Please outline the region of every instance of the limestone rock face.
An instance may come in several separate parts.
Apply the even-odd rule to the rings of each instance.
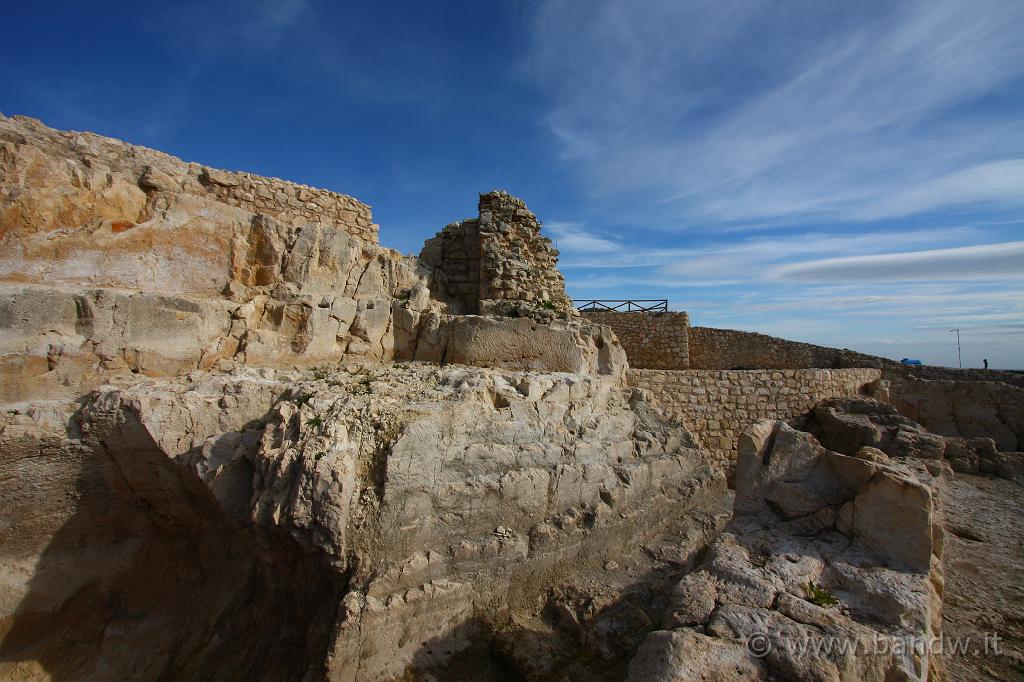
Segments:
[[[874,637],[891,643],[938,633],[942,521],[936,501],[943,460],[971,470],[1021,471],[1018,461],[986,440],[936,437],[874,401],[833,402],[816,409],[805,433],[776,422],[758,423],[742,438],[734,506],[724,478],[682,424],[666,417],[647,391],[626,387],[626,355],[611,328],[580,319],[567,297],[553,246],[524,202],[501,191],[480,195],[478,217],[445,227],[414,259],[380,246],[368,207],[350,197],[274,179],[209,168],[94,134],[58,132],[30,119],[0,117],[0,500],[0,679],[215,679],[363,681],[521,676],[526,679],[923,679],[938,670],[935,660],[914,650],[869,657],[847,649],[809,652],[798,643],[827,639],[863,646]],[[768,650],[749,646],[762,633]]]
[[[481,622],[504,618],[510,604],[518,604],[523,618],[538,617],[544,591],[565,579],[565,565],[597,570],[678,519],[696,518],[726,492],[723,475],[711,468],[685,430],[660,418],[655,410],[611,376],[508,371],[417,363],[410,366],[359,365],[321,377],[246,368],[227,375],[195,372],[177,379],[145,379],[129,387],[100,389],[77,414],[10,412],[4,438],[48,451],[58,462],[75,456],[85,476],[96,476],[94,458],[107,457],[129,477],[125,494],[146,502],[145,512],[172,525],[201,512],[209,527],[193,529],[199,543],[254,533],[291,550],[295,575],[319,571],[317,599],[295,592],[296,609],[327,609],[316,617],[327,630],[312,645],[325,647],[326,675],[331,680],[372,680],[399,677],[408,669],[438,666],[482,637]],[[82,637],[97,642],[77,664],[115,669],[143,664],[117,652],[141,646],[126,633],[114,649],[102,606]],[[24,448],[4,446],[6,495],[35,474]],[[83,507],[77,541],[99,545],[103,516]],[[5,556],[33,523],[29,500],[4,541]],[[24,600],[8,602],[5,623],[23,633]],[[52,445],[23,435],[48,414]],[[75,612],[70,593],[57,589],[47,597],[71,619]],[[37,537],[47,548],[20,547],[26,560],[63,542],[46,531]],[[198,633],[219,609],[236,609],[218,601],[194,615]],[[73,477],[52,486],[61,496],[80,494]],[[169,663],[156,660],[137,670],[172,670]],[[261,603],[246,606],[246,618],[264,613]],[[694,552],[710,539],[706,534],[694,537]],[[34,584],[24,584],[20,594],[37,591]],[[306,665],[301,655],[287,665]]]
[[[1024,449],[1024,385],[1015,373],[988,373],[978,370],[981,375],[976,381],[967,369],[963,380],[948,378],[926,378],[909,375],[892,375],[891,380],[892,402],[901,412],[935,433],[949,437],[977,438],[981,437],[994,439],[998,450],[1011,452]]]
[[[902,416],[895,406],[868,398],[828,400],[814,410],[812,422],[809,427],[826,447],[841,453],[853,455],[866,447],[886,455],[947,462],[954,471],[995,475],[1009,479],[1021,479],[1024,472],[1024,459],[1019,452],[999,452],[995,440],[984,437],[941,436],[931,433],[909,418]]]
[[[540,235],[540,224],[521,200],[496,191],[482,196],[473,245],[459,242],[459,249],[428,245],[421,260],[379,246],[368,207],[349,197],[278,180],[193,165],[159,152],[91,134],[55,131],[31,119],[2,117],[0,131],[0,401],[74,398],[106,381],[133,375],[170,376],[196,369],[230,370],[242,366],[297,368],[334,365],[350,355],[380,361],[415,359],[506,367],[623,375],[626,358],[607,328],[577,322],[526,330],[508,314],[532,317],[539,325],[574,316],[550,241]],[[471,251],[474,258],[473,283],[457,282]],[[474,320],[452,319],[479,311],[491,316]],[[523,345],[522,353],[503,346],[507,343]],[[490,305],[492,299],[523,307]]]
[[[0,542],[0,680],[72,680],[207,679],[213,674],[233,679],[296,679],[319,675],[342,585],[330,569],[305,553],[291,541],[255,527],[243,528],[229,521],[197,478],[162,454],[161,447],[140,430],[120,441],[98,442],[73,415],[77,405],[39,403],[27,408],[4,407],[0,412],[0,495],[4,499]],[[241,427],[247,416],[245,408],[217,413],[204,406],[207,421],[223,420],[216,428]],[[207,397],[214,401],[230,397],[210,387]],[[130,407],[145,413],[147,406],[138,403]],[[196,402],[193,394],[182,405]]]
[[[542,324],[527,318],[459,316],[447,318],[442,324],[429,351],[417,349],[415,359],[434,360],[478,366],[525,370],[559,371],[575,373],[608,375],[622,381],[627,367],[625,355],[618,341],[608,327],[572,321],[555,320],[548,324]]]
[[[158,210],[166,209],[175,196],[194,199],[196,208],[216,210],[216,205],[239,208],[248,213],[263,213],[289,225],[332,224],[364,241],[376,242],[377,226],[372,224],[369,207],[352,197],[271,178],[208,168],[181,160],[164,153],[86,132],[70,132],[51,129],[34,119],[22,116],[0,117],[0,166],[4,175],[0,205],[0,238],[10,232],[53,233],[57,237],[80,231],[83,245],[89,244],[86,237],[100,229],[121,233],[129,232]],[[194,216],[197,226],[204,221],[200,210]]]
[[[779,421],[757,423],[741,437],[736,480],[735,516],[727,530],[714,542],[702,567],[679,583],[670,597],[664,623],[672,630],[650,634],[630,665],[631,680],[788,679],[926,680],[940,673],[942,663],[925,647],[940,631],[942,516],[938,501],[939,481],[921,460],[865,452],[853,457],[826,449],[811,434],[796,430]]]
[[[54,131],[28,118],[0,118],[0,353],[1,400],[73,398],[111,377],[133,373],[163,377],[195,369],[244,365],[294,367],[331,363],[346,354],[385,360],[402,351],[393,323],[393,307],[416,314],[412,292],[425,281],[415,260],[378,246],[368,207],[348,197],[266,178],[205,168],[147,149],[91,134]],[[427,306],[428,296],[415,299]]]
[[[698,680],[710,682],[738,682],[767,679],[764,664],[749,652],[743,644],[715,637],[708,636],[692,629],[684,628],[671,631],[656,631],[647,637],[629,666],[629,680]]]

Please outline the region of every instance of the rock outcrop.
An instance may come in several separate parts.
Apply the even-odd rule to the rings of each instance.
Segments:
[[[414,258],[380,246],[368,206],[344,195],[253,175],[212,169],[97,135],[54,131],[31,119],[0,116],[0,500],[0,680],[232,679],[355,682],[402,679],[655,680],[787,679],[926,680],[943,674],[927,644],[940,632],[943,534],[940,482],[952,469],[1019,477],[1022,459],[985,438],[934,436],[881,401],[857,398],[829,401],[791,423],[759,422],[741,437],[734,501],[721,471],[687,429],[659,406],[652,391],[627,386],[627,357],[611,328],[580,318],[566,294],[554,247],[524,202],[501,191],[481,194],[476,217],[447,226]],[[770,404],[774,384],[728,388],[745,405]],[[854,371],[851,394],[878,376]]]
[[[111,378],[128,375],[171,376],[196,369],[227,371],[240,366],[308,368],[335,365],[342,357],[459,362],[516,369],[575,371],[593,368],[620,376],[625,368],[625,355],[609,330],[577,320],[556,265],[557,254],[522,201],[497,191],[481,195],[479,217],[473,221],[474,286],[456,280],[468,252],[427,246],[421,260],[379,246],[369,207],[349,197],[276,180],[189,164],[162,153],[96,135],[55,131],[29,118],[0,118],[0,402],[73,398]],[[565,318],[562,327],[524,328],[518,317],[544,322]],[[519,339],[522,353],[508,350]]]
[[[994,439],[985,437],[967,438],[934,434],[900,413],[894,405],[866,397],[828,400],[815,408],[808,427],[827,448],[852,456],[865,447],[891,456],[930,460],[937,464],[944,460],[957,472],[995,475],[1003,478],[1024,480],[1024,454],[1017,452],[1005,452],[998,450]]]
[[[580,319],[566,295],[554,248],[522,201],[499,191],[480,195],[479,217],[462,223],[462,251],[430,242],[419,259],[380,247],[368,207],[349,197],[268,178],[211,169],[95,134],[55,132],[32,119],[0,117],[0,494],[11,502],[0,525],[0,679],[281,679],[382,680],[453,665],[455,654],[501,648],[512,666],[530,671],[529,643],[552,626],[578,640],[544,663],[548,671],[625,664],[620,646],[635,647],[642,632],[625,632],[621,605],[586,576],[609,574],[623,600],[655,599],[660,585],[679,577],[724,523],[725,483],[686,431],[625,385],[626,357],[610,329]],[[601,613],[579,606],[590,599],[605,601]]]
[[[867,447],[850,456],[827,450],[811,434],[795,430],[784,423],[762,421],[742,436],[737,472],[734,521],[710,548],[705,564],[674,587],[664,618],[666,630],[649,635],[630,665],[630,680],[804,679],[809,680],[926,680],[941,675],[941,660],[930,654],[941,625],[941,554],[943,533],[938,495],[939,481],[922,461],[911,458],[895,459]]]
[[[96,498],[115,490],[138,510],[112,528],[106,524],[120,503],[73,505],[65,497],[84,493],[71,481],[50,484],[55,501],[31,495],[9,515],[2,553],[55,572],[77,570],[75,582],[41,585],[39,569],[8,581],[5,623],[4,655],[35,662],[21,669],[55,674],[38,632],[47,623],[83,620],[81,638],[89,643],[69,668],[116,671],[118,678],[180,673],[169,661],[131,653],[153,646],[194,650],[222,619],[271,617],[287,601],[301,622],[303,609],[317,619],[318,635],[308,646],[321,651],[328,680],[368,680],[398,678],[408,668],[434,668],[488,635],[518,604],[519,619],[539,617],[538,599],[588,569],[598,571],[675,522],[702,518],[726,492],[723,475],[710,466],[681,427],[662,420],[641,396],[631,396],[612,376],[513,372],[417,363],[411,366],[360,366],[321,377],[248,370],[228,376],[197,372],[175,380],[150,379],[131,387],[99,389],[73,418],[61,413],[41,423],[40,412],[11,412],[4,432],[5,480],[28,484],[46,455],[46,471],[101,480]],[[63,545],[71,539],[97,549],[116,540],[107,534],[133,538],[120,560],[126,572],[162,559],[184,574],[205,576],[188,592],[207,605],[193,613],[180,613],[162,600],[158,609],[172,610],[179,643],[135,639],[113,598],[137,599],[182,587],[172,582],[137,589],[119,584],[95,595],[87,587],[111,569],[97,555],[89,562]],[[264,577],[250,535],[291,553],[260,560],[296,564],[262,603],[233,603]],[[211,600],[205,592],[224,580],[233,560],[254,577]],[[63,527],[40,529],[33,547],[19,542],[62,502],[70,517]],[[291,666],[279,679],[298,675],[316,659],[309,651],[279,664]],[[190,539],[176,560],[150,547],[152,534],[168,545]],[[226,659],[220,673],[269,680]],[[710,520],[692,540],[692,552],[708,543],[716,525]],[[139,606],[133,613],[147,622],[157,614]],[[76,604],[77,590],[85,590],[91,601]],[[255,634],[244,646],[266,646]],[[228,545],[207,550],[221,536]],[[60,607],[57,615],[49,614],[44,604]],[[68,418],[73,432],[61,434]]]

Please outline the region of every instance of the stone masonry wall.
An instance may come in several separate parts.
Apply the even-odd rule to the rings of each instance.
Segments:
[[[557,268],[558,251],[554,249],[551,240],[541,234],[541,224],[522,200],[499,191],[480,194],[478,218],[450,224],[425,243],[419,259],[432,270],[431,290],[443,294],[456,313],[529,317],[544,321],[577,316],[565,290],[564,278]]]
[[[738,436],[745,428],[762,419],[790,420],[804,415],[819,402],[830,398],[859,395],[867,385],[879,379],[879,369],[855,369],[712,370],[670,370],[632,369],[627,373],[630,386],[651,391],[666,413],[682,421],[701,441],[719,464],[728,470],[734,467]]]
[[[199,180],[206,190],[224,203],[251,211],[270,215],[282,222],[294,225],[313,223],[330,224],[344,228],[347,232],[363,240],[375,243],[379,241],[378,226],[373,223],[370,207],[350,196],[274,178],[203,168],[199,173]]]
[[[928,365],[908,366],[887,358],[869,355],[846,349],[826,347],[783,339],[753,332],[693,326],[689,328],[689,368],[694,369],[781,369],[874,367],[883,369],[883,378],[890,379],[907,376],[933,380],[1001,382],[1024,388],[1024,372],[944,367]]]
[[[690,366],[688,333],[689,325],[688,313],[682,312],[631,312],[585,311],[581,313],[585,319],[598,324],[606,325],[612,328],[626,353],[630,367],[646,369],[685,369]]]
[[[432,270],[431,292],[443,299],[452,307],[452,312],[459,314],[479,314],[480,286],[480,245],[479,224],[477,219],[468,219],[447,226],[434,237],[426,241],[419,258]]]
[[[787,340],[762,334],[734,330],[703,327],[689,327],[689,368],[694,369],[774,369],[829,368],[837,366],[837,360],[842,350]]]
[[[559,318],[575,314],[575,309],[565,291],[565,281],[557,266],[558,253],[549,238],[541,234],[541,223],[521,199],[499,191],[481,195],[479,206],[480,245],[481,249],[481,312],[503,315],[523,301],[527,307],[550,311]]]

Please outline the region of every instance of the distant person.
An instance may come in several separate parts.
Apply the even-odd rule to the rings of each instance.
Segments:
[[[990,367],[988,367],[989,363],[988,359],[984,359],[983,361],[984,365],[984,369],[986,370]]]

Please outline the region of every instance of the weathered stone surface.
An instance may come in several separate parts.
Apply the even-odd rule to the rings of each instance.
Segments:
[[[708,636],[690,629],[680,629],[672,631],[657,631],[648,636],[629,666],[629,679],[633,682],[688,682],[693,681],[724,682],[768,679],[763,663],[748,652],[744,644]]]
[[[297,210],[276,197],[308,191],[288,183],[195,167],[161,153],[93,135],[54,131],[26,118],[1,119],[0,185],[0,400],[72,398],[116,376],[167,376],[193,369],[244,365],[298,367],[333,363],[348,353],[383,360],[405,352],[409,337],[395,335],[393,306],[416,316],[430,306],[429,297],[412,300],[411,293],[425,282],[415,261],[377,245],[366,206],[337,194],[315,211]],[[267,201],[234,199],[234,190],[267,194]]]
[[[764,421],[751,428],[740,439],[734,520],[709,550],[704,564],[675,588],[664,620],[670,630],[650,634],[629,666],[633,679],[734,679],[736,675],[785,679],[924,680],[941,673],[941,663],[926,646],[940,631],[942,516],[936,497],[939,482],[917,458],[888,458],[883,462],[843,455],[823,448],[810,433],[799,432],[783,423]],[[834,608],[820,600],[823,595],[837,600]]]
[[[148,475],[177,477],[165,495],[191,490],[173,503],[147,494],[152,513],[187,518],[198,494],[212,533],[262,533],[303,550],[295,559],[330,568],[324,579],[348,591],[334,596],[337,619],[317,617],[330,632],[326,675],[333,680],[390,679],[410,668],[438,666],[485,635],[479,619],[498,617],[503,604],[520,604],[524,618],[539,618],[544,590],[565,580],[564,565],[605,573],[606,562],[622,556],[678,519],[696,519],[725,493],[724,479],[703,458],[684,429],[667,421],[610,375],[518,372],[416,363],[411,366],[358,365],[323,377],[244,368],[230,375],[196,372],[178,379],[146,379],[124,388],[105,388],[92,395],[67,435],[62,434],[68,414],[52,419],[56,451],[105,452],[140,480]],[[126,665],[107,644],[103,615],[83,636],[101,643],[98,652],[82,655],[94,666]],[[3,484],[17,490],[31,473],[16,460]],[[699,552],[714,531],[714,524],[695,528],[689,553]],[[107,540],[89,525],[82,537],[98,546]],[[11,599],[6,617],[18,622],[22,601]],[[56,486],[60,496],[77,495],[72,479]],[[125,634],[122,647],[133,650],[143,645]],[[144,670],[171,670],[154,660]],[[13,422],[29,419],[26,413],[11,413]],[[314,608],[306,596],[296,608]],[[186,630],[189,614],[177,614]]]
[[[131,441],[100,443],[72,415],[77,405],[38,403],[26,409],[0,409],[0,495],[5,503],[0,519],[0,680],[75,680],[202,679],[212,676],[260,680],[300,679],[320,669],[342,583],[337,576],[290,541],[257,528],[240,528],[226,518],[197,479],[165,456],[160,446],[139,431]],[[225,420],[221,426],[241,427],[246,411],[217,413],[206,406],[208,418]]]
[[[665,369],[672,370],[687,369],[689,365],[688,337],[689,319],[686,312],[615,312],[586,310],[580,313],[584,318],[595,323],[609,326],[615,333],[626,353],[630,366],[635,369]]]
[[[947,462],[956,471],[971,473],[984,473],[1012,479],[1021,477],[1022,470],[1020,454],[1011,452],[999,452],[994,441],[989,438],[946,437],[930,433],[919,424],[902,415],[894,406],[869,398],[852,398],[827,401],[815,409],[809,428],[816,433],[823,444],[836,451],[860,457],[867,451],[867,457],[877,460],[879,455],[886,455]]]
[[[1024,386],[1008,384],[1003,381],[978,381],[947,379],[926,379],[913,376],[892,377],[890,390],[893,396],[893,403],[901,413],[938,435],[952,437],[993,439],[998,449],[1004,451],[1016,451],[1024,449]]]
[[[549,324],[541,324],[527,318],[491,318],[467,316],[452,318],[444,324],[440,333],[446,336],[446,344],[441,351],[442,360],[459,364],[525,370],[556,371],[576,373],[610,375],[622,381],[627,367],[625,356],[617,340],[607,327],[589,323],[554,321]],[[421,355],[417,353],[417,359],[429,359]]]
[[[0,193],[0,240],[12,232],[48,233],[61,243],[86,245],[117,221],[136,225],[154,219],[169,207],[168,200],[172,194],[191,199],[188,203],[197,210],[193,218],[212,217],[210,211],[232,216],[229,206],[241,209],[239,213],[263,213],[290,225],[315,224],[331,225],[368,242],[376,242],[377,226],[373,224],[369,207],[347,196],[271,178],[207,168],[185,162],[161,152],[90,133],[57,131],[29,117],[0,117],[0,165],[4,178]],[[34,251],[24,241],[27,256]],[[195,220],[195,225],[201,228],[203,220]]]
[[[432,269],[431,289],[439,299],[449,303],[455,313],[523,317],[528,317],[540,322],[576,318],[578,314],[566,294],[564,279],[556,267],[558,254],[548,237],[542,236],[540,223],[522,200],[499,190],[480,195],[478,217],[449,225],[426,243],[420,255],[421,261]]]
[[[879,378],[879,370],[871,369],[736,370],[645,370],[630,369],[626,379],[631,386],[649,391],[667,414],[684,422],[726,471],[734,468],[740,433],[761,419],[778,419],[789,420],[801,418],[822,401],[843,396],[856,396]]]

